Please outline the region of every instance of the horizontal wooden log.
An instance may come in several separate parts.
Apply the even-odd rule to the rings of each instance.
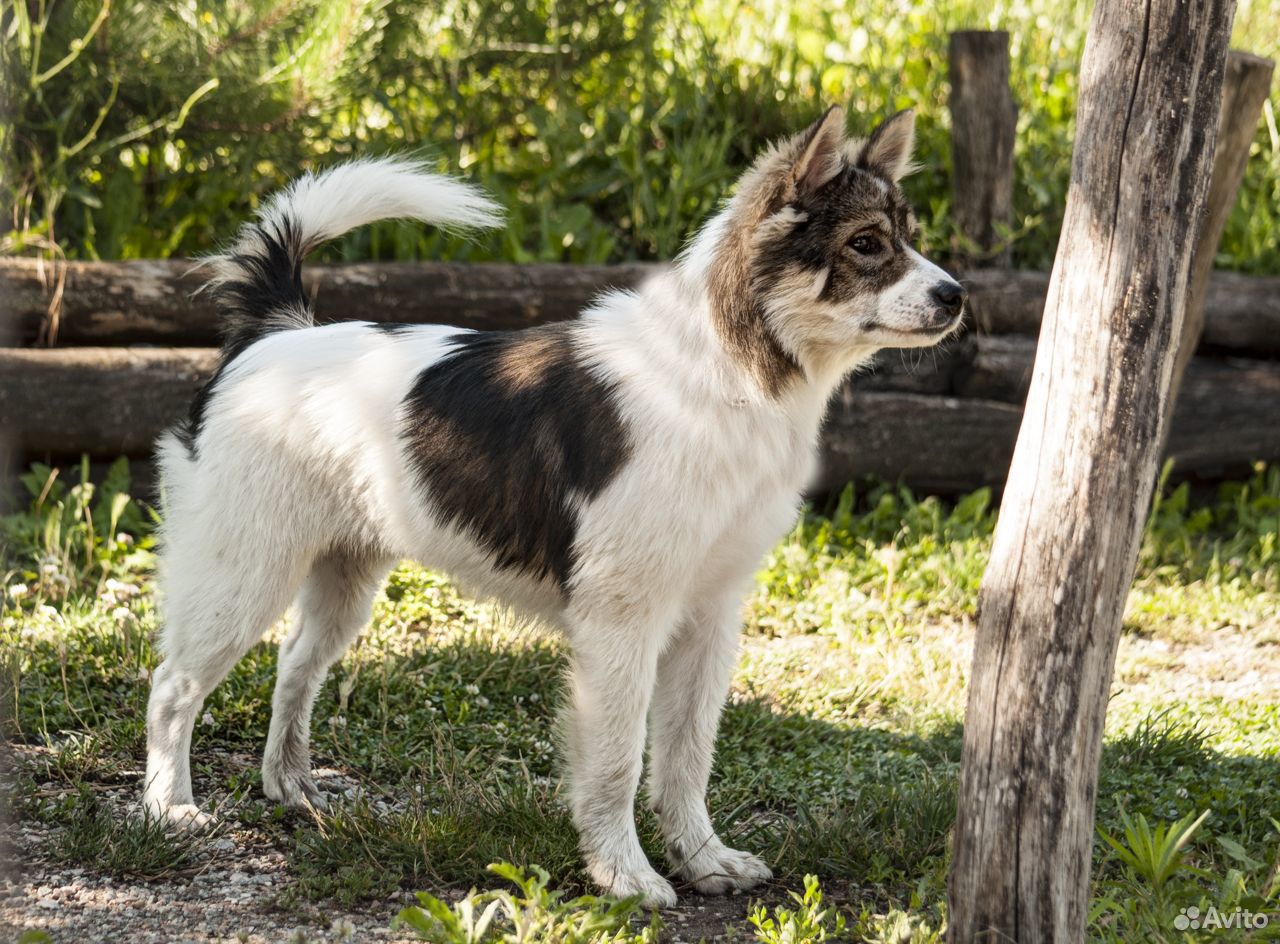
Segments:
[[[150,454],[158,434],[184,416],[197,389],[212,373],[218,356],[215,348],[104,348],[16,349],[0,349],[0,425],[7,426],[18,451],[66,456],[82,453],[101,456]]]
[[[850,380],[850,387],[862,392],[890,392],[941,395],[950,394],[961,376],[966,375],[975,359],[979,339],[970,333],[942,346],[928,349],[888,349],[880,351],[869,365],[859,370]]]
[[[421,263],[361,263],[307,266],[304,272],[321,321],[437,322],[481,329],[507,329],[572,317],[603,289],[632,287],[659,267],[642,263],[606,266]],[[56,339],[62,346],[148,344],[199,346],[217,344],[218,317],[207,297],[193,294],[204,278],[187,260],[68,263]],[[1270,357],[1280,355],[1280,278],[1217,272],[1211,279],[1202,349]],[[1037,334],[1049,279],[1045,273],[992,269],[966,273],[975,325],[982,334]],[[30,259],[0,258],[0,313],[7,314],[15,344],[34,344],[48,309],[53,270]]]
[[[1180,471],[1209,477],[1241,467],[1250,460],[1280,461],[1280,363],[1236,358],[1195,357],[1188,366],[1175,409],[1167,453],[1175,457]],[[959,367],[954,374],[954,393],[965,398],[978,398],[1022,405],[1028,392],[1036,350],[1035,342],[1027,337],[981,338],[970,364]]]
[[[972,360],[956,369],[951,392],[962,397],[985,399],[1021,405],[1025,401],[1031,378],[1031,372],[1036,352],[1036,341],[1030,337],[1008,336],[984,336],[975,347]]]
[[[1029,338],[977,338],[916,362],[896,352],[883,352],[880,371],[856,378],[837,399],[824,441],[823,487],[833,487],[855,476],[870,474],[907,481],[917,488],[951,492],[1004,482],[1035,350]],[[76,348],[50,349],[0,349],[0,421],[9,428],[18,449],[30,455],[148,456],[159,433],[184,416],[196,388],[212,373],[217,353],[211,348]],[[1211,477],[1238,472],[1257,460],[1280,462],[1280,364],[1236,359],[1193,359],[1174,420],[1169,452],[1176,458],[1179,475]]]
[[[834,406],[823,436],[821,471],[815,492],[831,491],[860,476],[872,475],[891,480],[901,480],[922,491],[954,493],[985,486],[1001,489],[1007,472],[1021,418],[1021,407],[998,402],[895,392],[866,392],[849,389],[843,392]]]
[[[649,263],[616,265],[409,263],[359,263],[306,266],[303,276],[321,321],[365,320],[378,322],[443,323],[484,330],[520,328],[574,316],[604,289],[633,286],[657,268]],[[56,337],[59,345],[118,345],[144,343],[185,346],[217,344],[219,319],[209,296],[195,294],[208,276],[185,259],[114,262],[68,262]],[[5,297],[19,343],[32,344],[47,314],[54,276],[52,268],[29,259],[0,258],[0,297]]]
[[[1269,357],[1280,355],[1280,277],[1254,276],[1219,271],[1213,273],[1209,283],[1204,329],[1198,349],[1203,352]],[[1038,335],[1050,276],[1041,272],[993,269],[967,271],[962,280],[970,292],[971,314],[976,330],[987,335]]]

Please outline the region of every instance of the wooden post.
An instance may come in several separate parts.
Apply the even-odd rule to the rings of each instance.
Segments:
[[[1007,231],[1012,224],[1013,164],[1017,110],[1010,87],[1009,34],[1003,31],[963,31],[950,34],[950,62],[954,212],[960,239],[956,252],[966,265],[1008,266],[1012,254],[1001,231]]]
[[[16,475],[18,459],[16,441],[15,418],[9,415],[6,411],[0,410],[0,514],[6,514],[18,507],[16,502],[18,490]],[[13,338],[16,333],[12,308],[8,294],[0,291],[0,350],[13,343]]]
[[[1176,344],[1186,303],[1192,251],[1205,208],[1234,0],[1097,0],[1082,65],[1071,187],[1027,403],[982,589],[967,710],[949,891],[949,940],[957,944],[981,941],[1078,942],[1085,931],[1101,739],[1122,615],[1155,479]]]
[[[1195,247],[1187,307],[1178,344],[1168,408],[1173,409],[1188,364],[1199,343],[1205,322],[1205,304],[1215,256],[1246,168],[1260,113],[1270,91],[1274,62],[1239,51],[1230,51],[1227,58],[1221,102],[1221,115],[1205,220]]]

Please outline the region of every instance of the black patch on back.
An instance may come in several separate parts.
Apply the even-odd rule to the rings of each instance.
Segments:
[[[450,339],[457,347],[419,375],[404,404],[403,435],[408,442],[412,465],[441,520],[468,533],[493,556],[496,564],[540,578],[552,577],[564,589],[574,569],[577,514],[571,503],[574,498],[591,499],[605,488],[631,453],[630,439],[616,404],[613,386],[591,372],[575,348],[570,324],[551,324],[522,331],[461,334]]]

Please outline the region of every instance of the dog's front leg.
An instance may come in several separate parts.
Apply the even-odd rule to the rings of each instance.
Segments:
[[[570,805],[589,873],[604,892],[619,897],[641,894],[649,907],[671,907],[677,902],[673,886],[651,866],[641,847],[635,824],[634,803],[642,768],[646,717],[654,683],[659,652],[669,633],[669,625],[651,617],[639,618],[634,614],[606,620],[597,615],[576,621],[570,638],[574,649],[571,684],[572,698],[567,725]]]
[[[718,837],[709,818],[705,796],[711,769],[718,721],[737,659],[741,601],[736,595],[696,607],[680,624],[676,635],[660,659],[651,722],[649,795],[663,834],[669,860],[678,874],[701,892],[715,894],[752,887],[772,876],[769,868],[759,857],[727,847]]]

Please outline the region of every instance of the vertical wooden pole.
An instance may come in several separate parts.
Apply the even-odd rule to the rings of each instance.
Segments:
[[[1269,95],[1274,67],[1272,60],[1233,50],[1228,53],[1221,102],[1221,115],[1205,219],[1194,252],[1187,307],[1177,348],[1177,354],[1168,406],[1169,412],[1173,409],[1185,370],[1199,342],[1204,327],[1206,299],[1215,256],[1243,178],[1262,107]]]
[[[957,944],[981,941],[1076,942],[1084,939],[1101,739],[1120,625],[1155,478],[1177,341],[1186,304],[1192,251],[1206,204],[1234,0],[1096,0],[1082,68],[1071,185],[1032,381],[982,589],[968,703],[949,891],[949,939]]]
[[[1012,254],[1002,234],[1012,225],[1013,165],[1017,112],[1010,85],[1009,34],[1003,31],[961,31],[950,34],[950,62],[954,211],[959,237],[955,252],[965,266],[1008,266]]]

